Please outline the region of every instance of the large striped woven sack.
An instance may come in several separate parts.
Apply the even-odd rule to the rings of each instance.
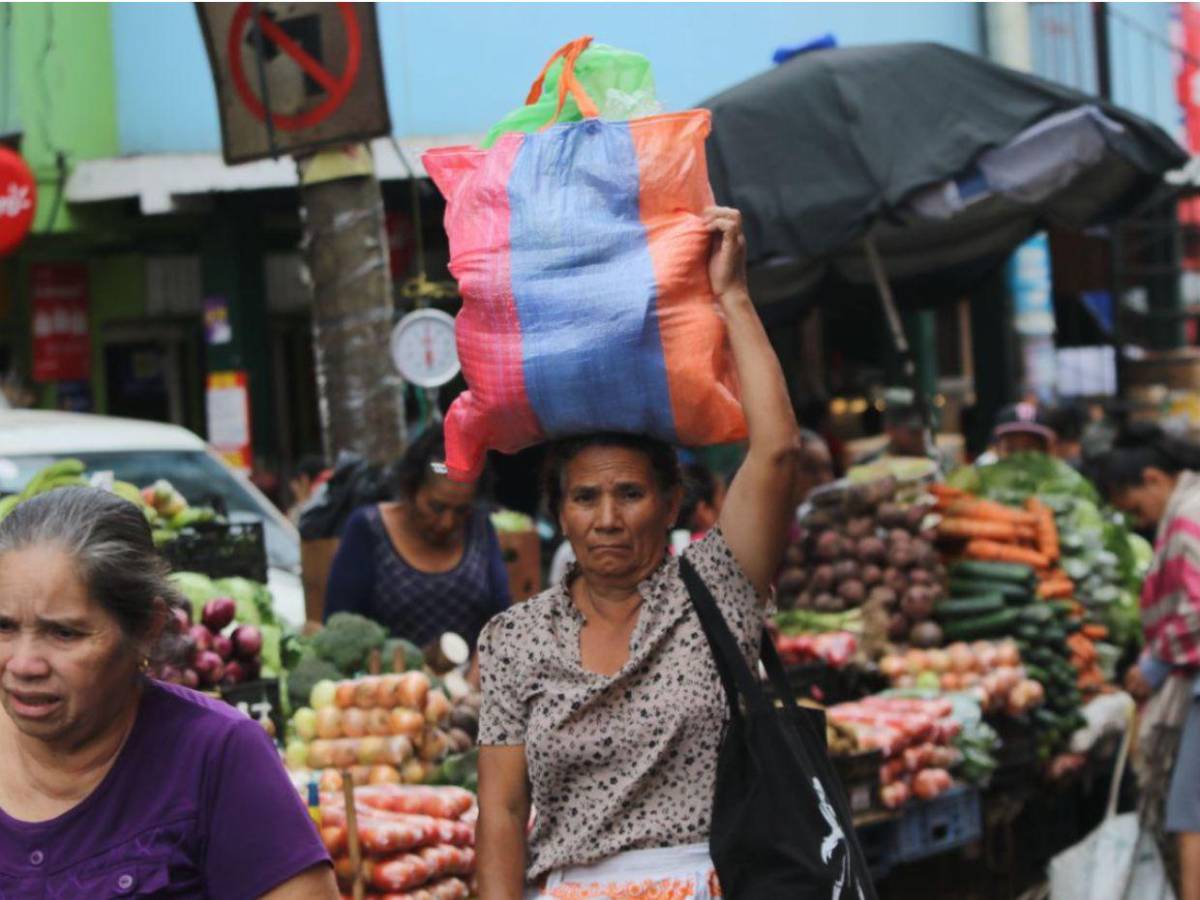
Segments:
[[[552,59],[564,58],[559,107],[571,90],[585,117],[581,122],[553,124],[536,134],[503,134],[488,151],[463,146],[432,150],[422,157],[427,171],[445,197],[452,273],[459,283],[463,304],[455,325],[458,350],[468,389],[453,402],[445,422],[447,465],[451,477],[468,480],[478,475],[488,448],[511,453],[545,439],[602,431],[637,433],[692,447],[743,439],[745,423],[738,397],[723,323],[716,309],[706,266],[712,240],[699,214],[713,202],[703,150],[711,119],[705,109],[618,122],[599,120],[595,105],[572,76],[573,61],[591,39],[583,38],[564,47]],[[541,78],[530,93],[531,102],[540,96]]]

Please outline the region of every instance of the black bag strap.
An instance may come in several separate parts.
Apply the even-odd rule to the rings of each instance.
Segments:
[[[686,557],[680,556],[679,561],[681,575],[709,643],[731,707],[740,716],[738,694],[744,697],[749,708],[757,711],[770,710],[770,703],[757,678],[753,675],[742,654],[710,591]]]

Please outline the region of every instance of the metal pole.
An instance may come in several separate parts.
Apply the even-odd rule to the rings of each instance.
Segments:
[[[926,451],[931,452],[935,447],[932,436],[932,426],[927,397],[918,381],[916,365],[899,313],[896,307],[892,290],[872,235],[868,234],[863,240],[863,247],[897,353],[900,358],[904,377],[913,393],[914,403],[924,423]]]

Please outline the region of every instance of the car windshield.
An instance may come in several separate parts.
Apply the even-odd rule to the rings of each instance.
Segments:
[[[297,541],[256,498],[246,491],[220,462],[203,451],[124,451],[116,452],[75,453],[69,456],[82,461],[89,472],[111,471],[116,479],[144,487],[161,478],[170,481],[190,504],[223,505],[232,520],[253,518],[263,521],[270,567],[298,572],[299,568],[299,549]],[[18,492],[39,471],[61,457],[49,455],[0,455],[0,494]]]

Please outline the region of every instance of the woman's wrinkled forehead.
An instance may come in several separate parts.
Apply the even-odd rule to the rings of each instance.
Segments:
[[[565,491],[584,485],[597,487],[610,486],[619,483],[636,483],[652,489],[656,486],[651,462],[646,454],[630,448],[598,445],[585,448],[568,461],[562,471],[562,483]]]

